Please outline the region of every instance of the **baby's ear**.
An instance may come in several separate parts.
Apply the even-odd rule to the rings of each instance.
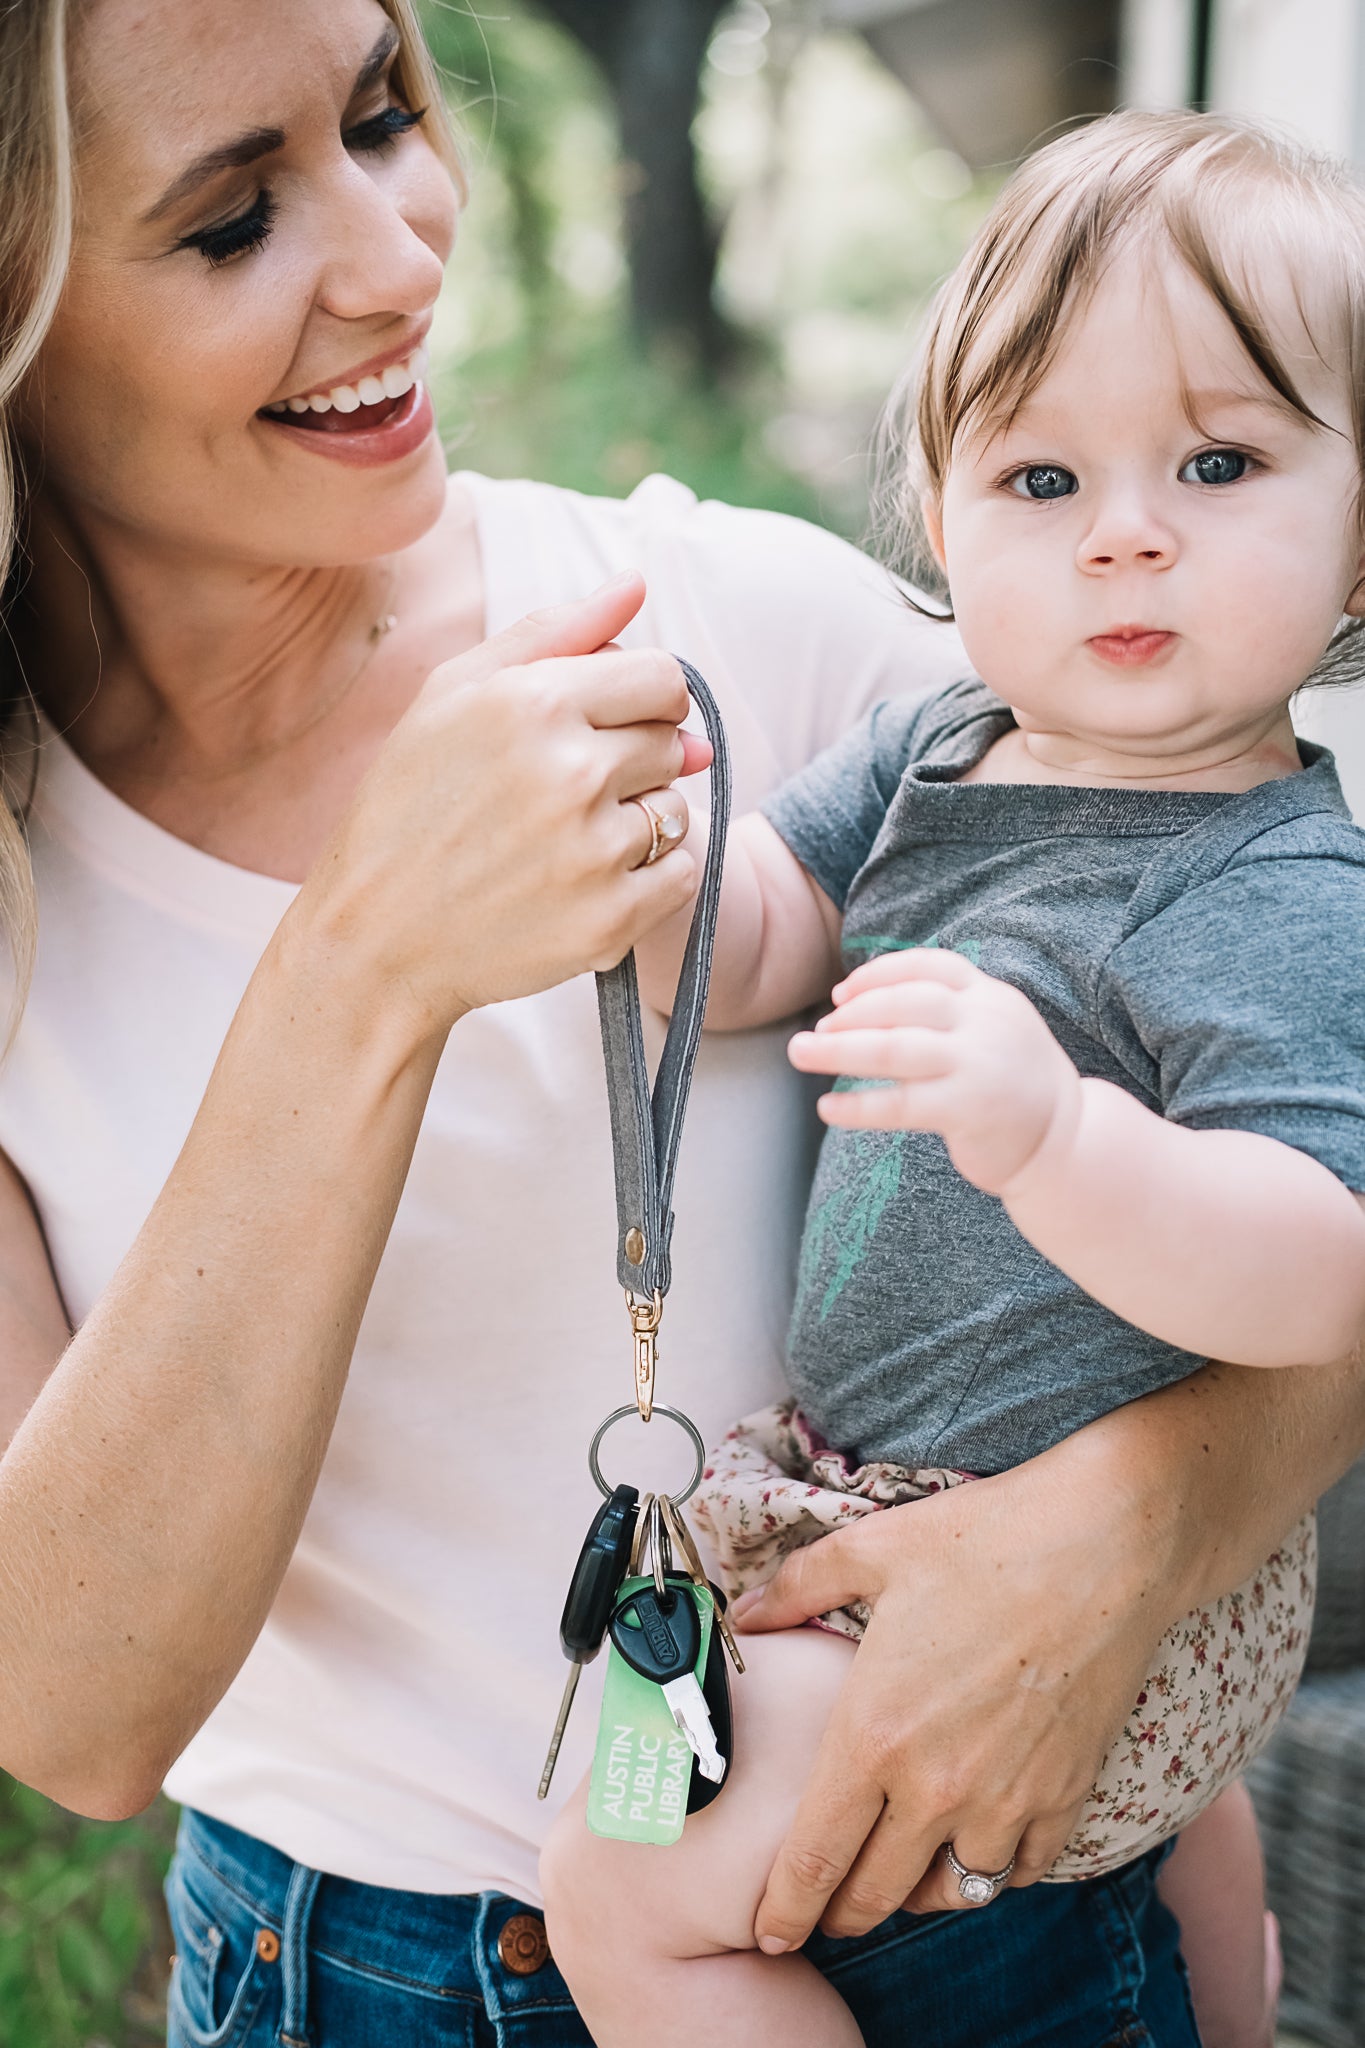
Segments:
[[[938,498],[932,491],[926,489],[920,498],[920,510],[923,528],[935,561],[946,576],[946,562],[943,541],[941,507]]]
[[[1342,609],[1346,615],[1357,618],[1365,617],[1365,551],[1357,562],[1356,579]]]

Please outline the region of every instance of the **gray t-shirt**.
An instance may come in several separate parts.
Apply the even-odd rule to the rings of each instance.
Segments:
[[[1014,722],[1006,706],[973,679],[916,702],[889,701],[767,801],[765,815],[842,913],[846,965],[909,946],[949,946],[1029,997],[1083,1075],[1107,1079],[1182,1126],[1261,1132],[1315,1157],[1354,1191],[1365,1190],[1365,835],[1351,824],[1329,752],[1301,744],[1302,773],[1237,794],[961,782],[960,778]],[[1195,1371],[1203,1360],[1137,1330],[1086,1295],[1027,1243],[997,1200],[961,1178],[935,1134],[829,1130],[824,1139],[806,1221],[788,1361],[794,1393],[827,1439],[857,1456],[991,1473],[1021,1462],[1114,1407]]]

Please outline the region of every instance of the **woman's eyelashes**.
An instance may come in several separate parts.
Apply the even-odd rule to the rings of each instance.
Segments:
[[[248,208],[230,219],[182,237],[175,245],[177,249],[193,249],[214,268],[262,247],[269,238],[277,211],[277,202],[269,188],[262,188]],[[342,140],[349,151],[364,154],[383,154],[392,149],[403,136],[417,127],[424,120],[425,108],[415,110],[396,104],[344,131]]]
[[[270,190],[263,188],[245,211],[231,219],[183,237],[175,246],[179,249],[197,250],[211,266],[218,267],[252,250],[261,248],[268,239],[277,209],[277,204]]]
[[[348,149],[372,153],[382,153],[392,148],[401,137],[421,124],[425,116],[426,108],[408,109],[398,103],[384,109],[377,115],[345,132],[344,137]]]

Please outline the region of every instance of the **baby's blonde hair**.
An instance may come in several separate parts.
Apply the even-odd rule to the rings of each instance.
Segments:
[[[1027,160],[1006,185],[967,252],[934,299],[920,356],[888,407],[881,442],[878,524],[885,554],[913,581],[937,580],[924,540],[919,499],[941,494],[953,453],[963,437],[1009,423],[1045,375],[1076,312],[1083,307],[1116,250],[1137,244],[1174,253],[1213,296],[1258,374],[1284,405],[1321,427],[1257,298],[1267,280],[1288,279],[1309,346],[1323,364],[1346,380],[1358,468],[1365,478],[1365,197],[1344,165],[1254,124],[1213,114],[1125,111],[1103,118],[1048,144]]]

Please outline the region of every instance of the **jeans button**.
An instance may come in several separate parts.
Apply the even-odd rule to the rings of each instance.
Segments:
[[[497,1944],[500,1961],[509,1972],[518,1976],[528,1976],[540,1970],[549,1958],[550,1951],[543,1920],[537,1914],[520,1913],[509,1918],[500,1931]]]

